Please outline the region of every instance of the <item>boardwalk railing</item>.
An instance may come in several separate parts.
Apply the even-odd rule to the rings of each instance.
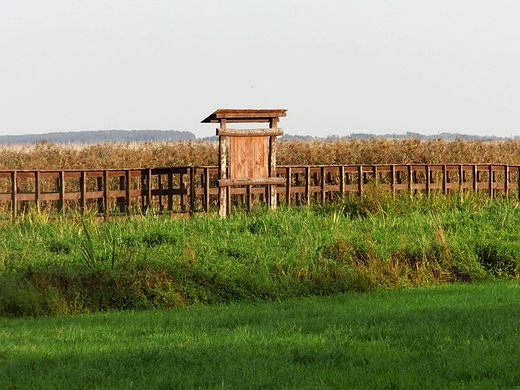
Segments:
[[[99,214],[105,216],[138,213],[151,208],[158,212],[181,213],[206,212],[218,205],[218,166],[202,166],[198,167],[179,167],[103,170],[0,170],[0,206],[4,210],[9,209],[14,217],[29,208],[53,208],[63,213],[71,209],[93,209]],[[480,164],[414,164],[410,165],[348,165],[326,166],[278,166],[276,170],[277,176],[284,178],[285,184],[277,187],[277,202],[286,204],[307,205],[311,203],[335,201],[348,194],[362,195],[370,185],[393,193],[426,194],[436,193],[445,194],[452,192],[482,192],[491,197],[503,196],[520,198],[520,165]],[[230,188],[229,205],[242,205],[250,209],[252,204],[263,202],[271,196],[266,186],[248,186]]]

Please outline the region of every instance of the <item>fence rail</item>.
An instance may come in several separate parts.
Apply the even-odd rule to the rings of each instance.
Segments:
[[[97,213],[104,216],[132,214],[152,208],[158,212],[181,213],[206,212],[218,204],[218,166],[194,166],[135,169],[85,170],[0,170],[0,208],[9,209],[14,217],[31,207],[55,209],[63,213],[71,209],[95,209]],[[283,179],[284,184],[276,187],[278,203],[305,205],[315,202],[325,202],[337,200],[347,194],[363,195],[368,186],[376,184],[378,188],[394,193],[437,193],[446,194],[456,191],[484,192],[491,197],[503,196],[520,198],[520,165],[482,164],[398,164],[392,165],[277,166],[276,171],[278,177]],[[244,185],[239,187],[229,187],[228,203],[249,208],[252,204],[264,202],[271,195],[269,186]]]

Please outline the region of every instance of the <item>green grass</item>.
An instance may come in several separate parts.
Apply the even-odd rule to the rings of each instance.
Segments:
[[[155,215],[98,221],[92,215],[57,217],[43,213],[30,213],[15,221],[4,221],[0,231],[0,316],[27,316],[86,313],[106,310],[166,308],[202,303],[253,302],[407,286],[417,286],[461,281],[466,282],[502,278],[517,278],[520,273],[520,209],[517,201],[480,199],[475,194],[391,199],[391,195],[367,189],[364,199],[346,198],[342,204],[317,206],[307,209],[279,209],[275,213],[260,209],[250,215],[235,213],[225,220],[213,215],[199,215],[185,219],[168,218]]]
[[[0,319],[0,388],[11,389],[242,389],[510,389],[520,387],[520,284],[516,281],[497,281],[485,283],[456,284],[408,289],[380,290],[364,293],[349,293],[328,297],[311,297],[280,302],[228,304],[208,307],[199,305],[178,309],[13,319]]]

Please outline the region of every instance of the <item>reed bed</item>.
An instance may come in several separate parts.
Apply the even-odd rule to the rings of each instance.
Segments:
[[[520,140],[492,141],[470,140],[458,139],[454,141],[409,139],[386,139],[382,138],[362,139],[345,138],[337,140],[318,140],[314,141],[282,140],[277,145],[277,163],[283,165],[299,165],[400,164],[473,163],[520,164]],[[24,145],[0,145],[0,169],[107,169],[140,168],[164,166],[201,166],[218,164],[218,146],[217,142],[195,141],[160,142],[83,144],[56,144],[44,142]]]

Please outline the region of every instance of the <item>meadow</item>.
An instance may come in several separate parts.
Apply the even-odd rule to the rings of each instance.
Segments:
[[[153,214],[100,221],[92,214],[58,216],[44,213],[28,213],[13,221],[4,221],[0,231],[0,316],[27,316],[86,313],[109,310],[167,308],[197,304],[216,304],[234,302],[254,302],[356,291],[457,282],[467,282],[501,278],[517,278],[520,272],[520,255],[518,235],[520,228],[520,209],[516,201],[504,199],[491,199],[473,194],[446,196],[394,197],[375,188],[361,199],[356,196],[346,197],[341,204],[315,206],[307,208],[281,208],[274,212],[260,208],[249,214],[237,211],[224,221],[215,214],[198,215],[188,218],[171,218]]]
[[[484,283],[458,284],[341,294],[329,297],[312,297],[274,302],[218,305],[209,307],[199,306],[162,310],[16,319],[0,319],[0,388],[11,389],[270,389],[510,389],[520,386],[520,362],[518,348],[520,344],[520,286],[517,281],[496,281]]]
[[[382,388],[388,389],[429,388],[513,388],[520,385],[519,342],[520,209],[518,199],[490,198],[480,193],[393,195],[369,185],[363,196],[348,195],[333,204],[314,204],[309,207],[280,207],[274,212],[257,205],[249,215],[237,209],[224,221],[214,213],[175,218],[149,213],[100,221],[93,212],[58,214],[46,210],[25,212],[16,219],[0,219],[0,388]],[[377,140],[290,141],[278,143],[278,164],[487,163],[520,164],[520,142]],[[216,144],[200,142],[76,145],[39,144],[0,147],[0,169],[83,169],[216,164]]]

